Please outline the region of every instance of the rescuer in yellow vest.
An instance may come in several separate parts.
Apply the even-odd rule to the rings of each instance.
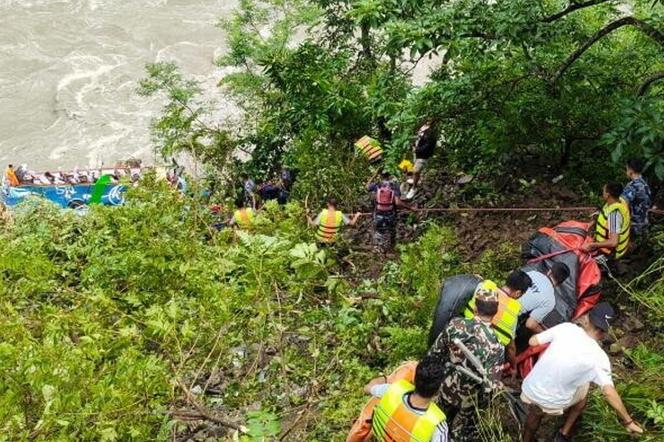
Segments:
[[[515,270],[508,277],[505,285],[500,288],[493,281],[485,280],[478,285],[473,296],[464,310],[463,315],[468,319],[474,318],[475,299],[478,292],[485,291],[495,291],[498,296],[498,310],[491,323],[492,329],[498,340],[505,348],[507,361],[511,364],[513,368],[516,368],[516,347],[514,340],[518,323],[518,318],[522,310],[521,305],[518,300],[530,287],[532,282],[529,276],[524,272],[520,270]]]
[[[361,213],[356,213],[352,219],[337,209],[337,201],[333,198],[329,198],[327,202],[327,208],[322,210],[318,216],[313,220],[309,219],[309,224],[316,229],[316,238],[319,243],[326,244],[331,244],[335,243],[339,235],[342,226],[347,225],[351,226],[355,225]]]
[[[250,229],[254,226],[255,220],[256,215],[254,209],[245,207],[245,202],[241,199],[236,200],[236,209],[229,223],[232,226],[237,226],[241,228],[246,230]]]
[[[373,409],[371,427],[374,440],[380,442],[448,442],[448,431],[445,414],[433,401],[438,393],[445,374],[445,363],[438,354],[425,356],[417,365],[415,372],[414,384],[404,379],[389,384],[386,377],[376,378],[365,386],[365,392],[380,400]],[[354,438],[353,441],[364,440],[369,440],[362,438]]]
[[[583,250],[590,253],[598,252],[608,257],[619,259],[623,257],[629,247],[631,221],[629,208],[625,201],[621,199],[623,188],[620,184],[612,182],[606,184],[603,189],[603,198],[605,202],[596,220],[595,225],[594,241],[587,243],[583,245]]]

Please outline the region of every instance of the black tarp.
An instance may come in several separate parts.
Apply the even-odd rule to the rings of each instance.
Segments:
[[[463,308],[471,300],[477,285],[483,280],[475,275],[464,274],[450,277],[445,280],[440,290],[439,298],[433,316],[433,323],[430,330],[428,344],[431,346],[440,333],[446,328],[448,323],[452,317],[459,316]]]

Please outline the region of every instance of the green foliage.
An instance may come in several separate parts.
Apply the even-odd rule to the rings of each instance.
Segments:
[[[664,260],[661,256],[641,275],[630,283],[627,288],[631,293],[631,301],[635,304],[634,308],[642,310],[643,317],[647,318],[654,332],[643,336],[638,347],[626,351],[630,363],[625,376],[616,382],[619,391],[630,412],[635,413],[637,421],[643,422],[647,431],[644,440],[661,440],[664,436],[664,421],[662,417],[662,399],[664,395],[664,378],[662,369],[664,365],[664,336],[661,332],[662,322],[661,310],[664,306],[664,275],[662,271]],[[584,419],[584,425],[595,438],[611,441],[624,440],[624,432],[614,413],[599,394],[594,394],[589,406],[587,419]],[[660,232],[652,238],[659,253],[664,247],[664,235]]]
[[[661,440],[664,435],[664,420],[662,420],[662,397],[664,397],[664,378],[661,373],[664,362],[662,355],[662,335],[655,337],[646,344],[642,344],[630,352],[629,356],[634,365],[629,375],[615,383],[626,406],[639,422],[643,423],[647,430],[642,440],[653,441]],[[584,434],[592,437],[581,437],[582,440],[597,440],[618,441],[626,439],[624,430],[615,416],[615,412],[607,404],[600,392],[596,391],[592,396],[584,420]]]
[[[509,243],[505,242],[500,244],[494,249],[488,249],[482,254],[477,262],[466,264],[468,272],[480,275],[484,278],[493,280],[498,283],[501,283],[509,273],[521,266],[520,252],[514,243]]]
[[[647,167],[651,169],[660,180],[664,180],[664,101],[660,92],[659,96],[634,99],[628,101],[623,107],[623,115],[611,132],[606,133],[603,139],[606,144],[614,147],[612,154],[613,159],[617,161],[632,157],[641,157],[646,159]]]
[[[217,173],[223,173],[237,147],[235,141],[229,132],[221,128],[211,120],[210,109],[200,98],[201,90],[199,84],[195,81],[183,78],[175,64],[171,63],[153,63],[146,66],[147,77],[140,81],[138,92],[141,96],[150,97],[157,95],[163,96],[166,101],[161,116],[153,121],[152,128],[157,150],[167,159],[179,153],[187,152],[196,159],[216,169]]]
[[[260,442],[270,440],[278,436],[281,430],[278,417],[272,413],[257,411],[257,412],[248,412],[248,437],[243,437],[242,440]]]
[[[403,246],[401,262],[388,265],[377,279],[345,280],[335,257],[311,244],[312,232],[306,227],[303,208],[294,203],[283,208],[268,204],[254,233],[222,231],[210,238],[205,209],[197,200],[182,197],[149,176],[140,188],[132,189],[125,207],[93,207],[85,217],[40,204],[27,205],[17,212],[14,227],[1,227],[0,238],[5,246],[0,252],[0,401],[1,433],[17,439],[54,440],[166,440],[186,433],[188,426],[178,421],[178,410],[196,410],[180,387],[185,384],[207,410],[247,426],[247,440],[270,440],[290,430],[290,437],[306,440],[340,440],[364,400],[361,386],[379,371],[421,356],[440,278],[453,272],[457,261],[453,236],[449,229],[431,225],[420,242]],[[302,425],[289,429],[305,409]],[[216,393],[199,394],[209,388]]]

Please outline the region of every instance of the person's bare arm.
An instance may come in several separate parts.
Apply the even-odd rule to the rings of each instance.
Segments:
[[[368,188],[376,178],[379,174],[381,171],[379,168],[369,179],[366,184],[365,187]]]
[[[541,345],[541,344],[538,339],[538,337],[539,336],[535,335],[531,337],[528,342],[529,346],[534,347]]]
[[[407,210],[415,212],[417,210],[414,206],[407,204],[400,199],[399,197],[395,197],[395,205],[399,208],[404,208]]]
[[[541,333],[544,329],[544,328],[539,322],[534,319],[530,317],[529,317],[526,322],[526,327],[530,330],[537,334],[537,333]]]
[[[625,428],[631,433],[643,433],[643,429],[637,424],[634,421],[626,409],[622,400],[619,394],[613,385],[605,385],[602,389],[602,391],[606,400],[609,404],[616,412]]]
[[[515,373],[517,368],[516,347],[514,340],[513,338],[508,345],[506,347],[506,354],[507,360],[510,364]]]
[[[387,383],[387,377],[383,375],[373,379],[368,383],[365,386],[363,390],[365,394],[371,395],[371,388],[377,385],[379,385]]]
[[[582,248],[585,252],[590,252],[597,249],[606,248],[612,249],[616,248],[619,242],[619,235],[616,233],[610,233],[608,240],[605,241],[588,243],[583,245]]]
[[[362,213],[358,212],[353,216],[353,217],[348,224],[351,226],[354,226],[357,222]]]

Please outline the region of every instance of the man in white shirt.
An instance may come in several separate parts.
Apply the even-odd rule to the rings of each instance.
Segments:
[[[529,317],[526,322],[526,327],[535,333],[544,331],[543,323],[545,318],[553,311],[556,305],[555,288],[562,284],[570,275],[570,269],[563,263],[556,262],[546,274],[536,271],[532,271],[526,272],[532,282],[531,286],[525,294],[518,299],[522,307],[522,313],[529,313]]]
[[[590,383],[594,383],[600,387],[607,402],[616,412],[627,430],[631,433],[642,433],[643,431],[630,416],[613,384],[609,359],[598,343],[604,338],[609,328],[609,320],[613,318],[615,312],[608,303],[603,302],[598,304],[587,314],[581,317],[574,323],[563,323],[532,337],[528,343],[532,346],[550,344],[523,382],[521,399],[529,406],[523,437],[524,442],[534,441],[543,414],[558,416],[566,413],[566,419],[556,436],[554,441],[568,441],[574,425],[585,407]]]

